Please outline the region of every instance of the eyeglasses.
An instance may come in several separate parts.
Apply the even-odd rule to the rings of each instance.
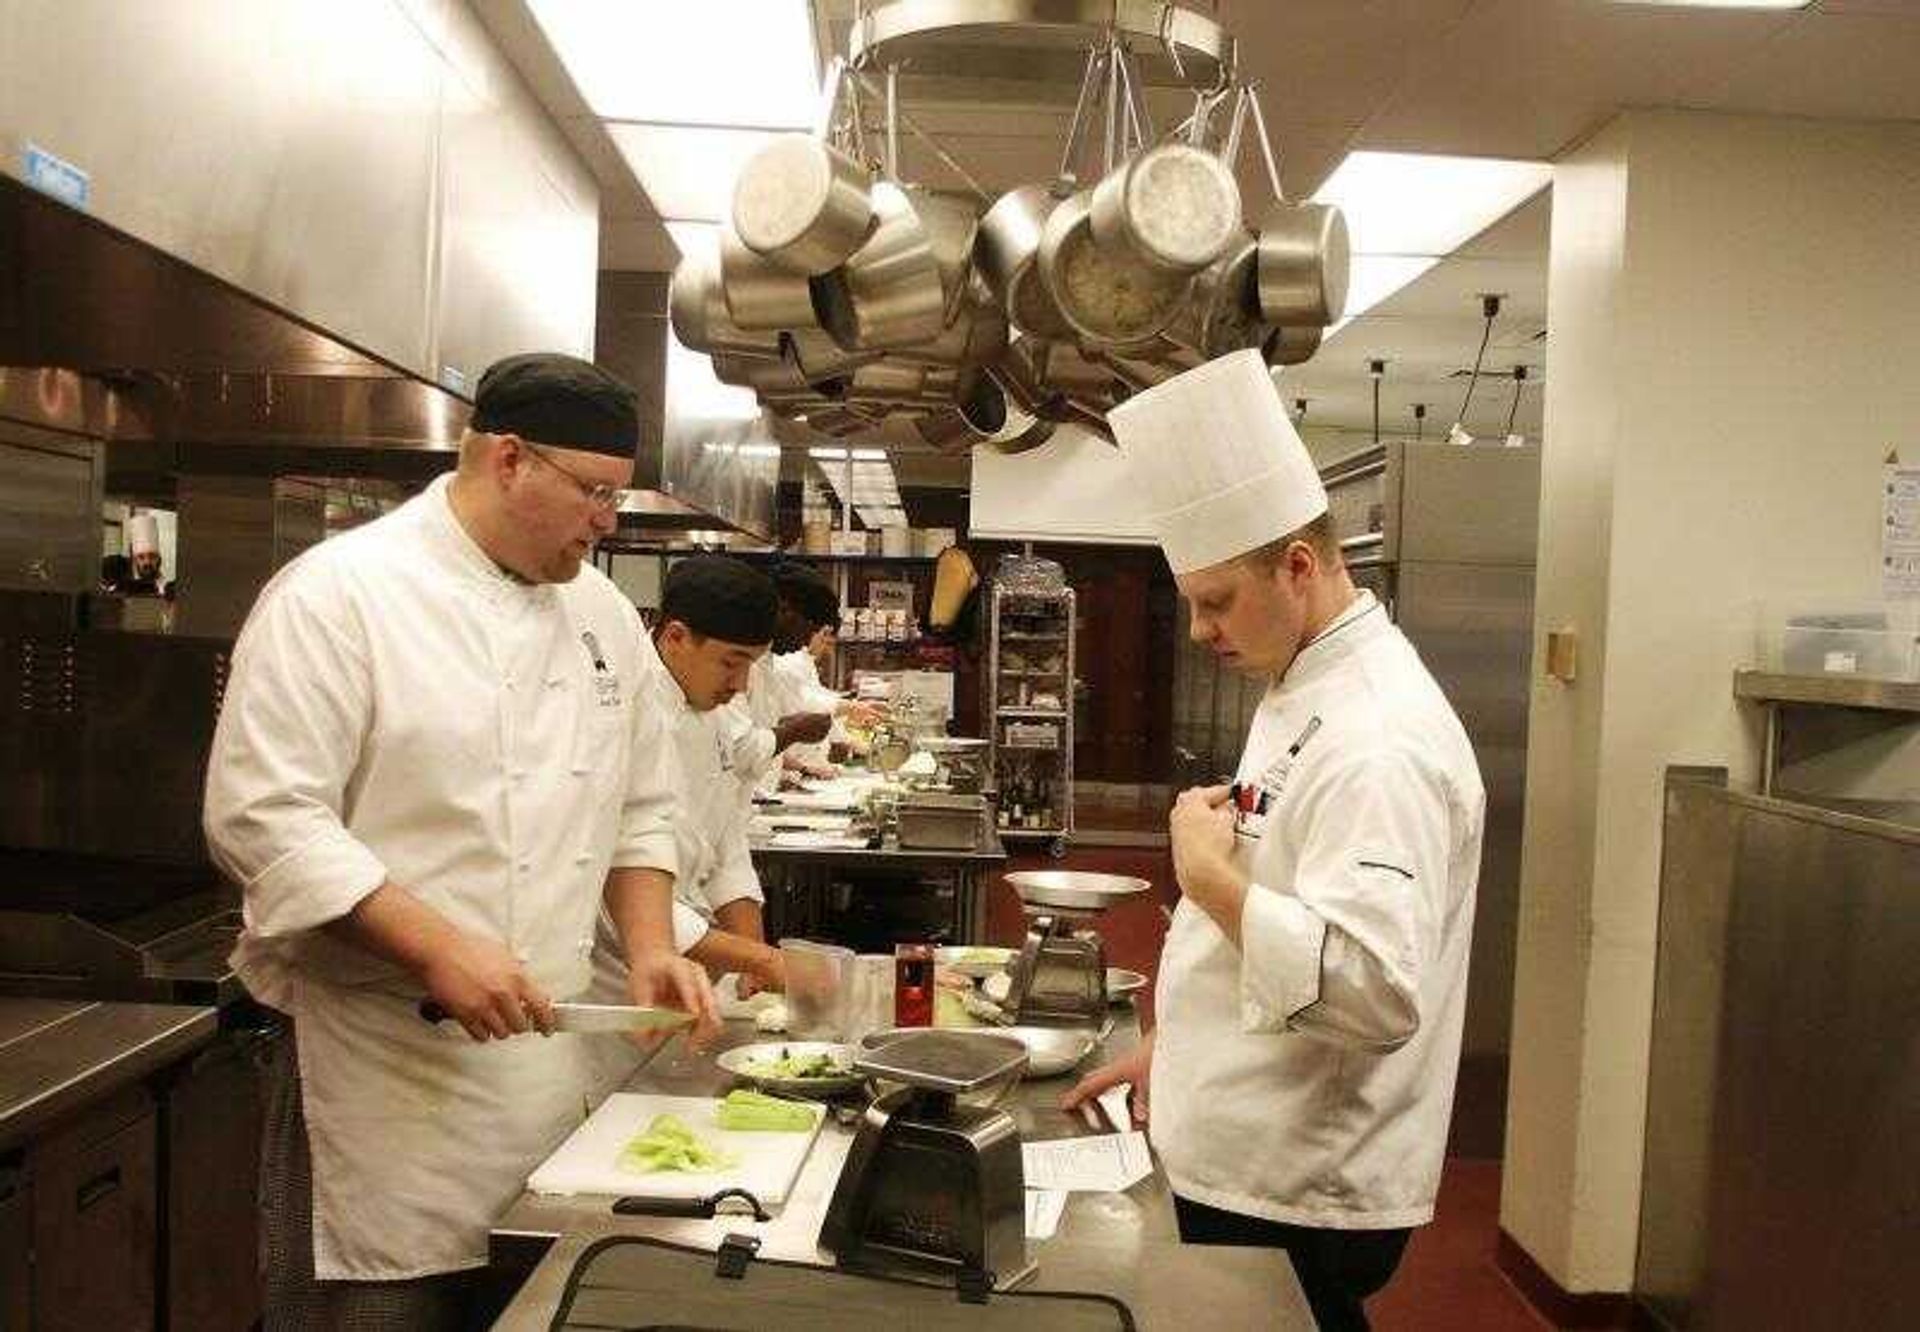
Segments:
[[[617,510],[634,494],[634,490],[589,481],[548,455],[543,447],[521,440],[528,453],[551,467],[569,480],[593,507],[605,510]]]

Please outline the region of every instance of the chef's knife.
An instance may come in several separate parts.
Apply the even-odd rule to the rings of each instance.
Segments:
[[[552,1005],[555,1017],[555,1030],[576,1033],[614,1033],[671,1031],[692,1024],[692,1014],[672,1009],[626,1005],[571,1002],[557,1002]],[[419,1006],[420,1015],[429,1022],[442,1022],[450,1019],[453,1015],[433,1000],[423,1000]]]

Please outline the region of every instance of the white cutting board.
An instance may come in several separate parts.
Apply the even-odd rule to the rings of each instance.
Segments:
[[[784,1201],[818,1133],[824,1114],[820,1106],[806,1106],[815,1114],[812,1128],[802,1132],[746,1132],[722,1130],[717,1123],[718,1099],[615,1092],[529,1177],[528,1188],[535,1193],[698,1198],[726,1188],[744,1188],[769,1207]],[[667,1171],[639,1172],[623,1169],[617,1161],[626,1145],[662,1113],[675,1115],[703,1140],[735,1157],[735,1166],[706,1173]]]

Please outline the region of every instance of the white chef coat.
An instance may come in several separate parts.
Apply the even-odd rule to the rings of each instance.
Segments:
[[[313,1172],[315,1266],[320,1279],[397,1279],[482,1265],[488,1224],[516,1195],[529,1171],[579,1121],[578,1051],[568,1037],[475,1043],[452,1023],[429,1027],[414,1011],[421,987],[403,968],[319,930],[388,879],[463,928],[510,946],[545,993],[562,998],[586,987],[596,911],[611,867],[675,868],[672,804],[658,710],[638,695],[643,630],[632,604],[592,567],[565,585],[529,586],[498,570],[459,525],[443,478],[391,515],[314,547],[279,573],[261,594],[240,636],[214,742],[206,790],[205,831],[216,863],[244,889],[245,928],[233,961],[254,996],[294,1017]]]
[[[779,764],[773,729],[782,718],[798,713],[833,713],[842,698],[822,685],[810,655],[804,647],[785,654],[768,653],[755,661],[749,673],[747,689],[727,705],[725,721],[732,749],[730,767],[749,790],[765,788],[777,775]]]
[[[1181,901],[1165,942],[1156,996],[1158,1026],[1151,1077],[1151,1137],[1175,1192],[1203,1204],[1296,1225],[1340,1229],[1397,1229],[1430,1221],[1444,1152],[1459,1052],[1485,800],[1475,758],[1464,731],[1418,656],[1370,593],[1366,593],[1299,654],[1257,709],[1238,772],[1235,863],[1252,881],[1241,919],[1241,949],[1194,903]]]
[[[764,903],[764,895],[751,859],[746,833],[750,802],[730,769],[736,736],[723,708],[693,709],[650,639],[642,644],[644,684],[667,728],[674,757],[670,770],[678,812],[674,824],[679,871],[675,897],[708,919],[723,905],[745,898]]]

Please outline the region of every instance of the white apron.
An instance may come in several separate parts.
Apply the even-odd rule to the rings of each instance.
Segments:
[[[1485,797],[1465,731],[1411,647],[1366,593],[1300,655],[1257,710],[1236,778],[1236,863],[1252,879],[1238,951],[1206,913],[1183,899],[1164,945],[1157,990],[1150,1135],[1175,1192],[1206,1205],[1295,1225],[1344,1229],[1398,1229],[1430,1220],[1443,1156],[1459,1050]]]
[[[591,567],[565,586],[527,586],[502,575],[459,528],[442,480],[394,514],[313,548],[267,586],[242,632],[210,762],[205,819],[212,854],[244,891],[245,928],[234,962],[255,997],[293,1015],[313,1167],[315,1275],[322,1279],[399,1279],[484,1264],[487,1227],[581,1115],[581,1048],[568,1036],[476,1044],[453,1024],[432,1028],[414,1013],[421,985],[396,966],[318,930],[386,879],[399,884],[461,927],[511,947],[539,986],[556,999],[584,990],[603,883],[611,866],[674,867],[672,808],[656,714],[638,700],[642,627],[631,604]]]

